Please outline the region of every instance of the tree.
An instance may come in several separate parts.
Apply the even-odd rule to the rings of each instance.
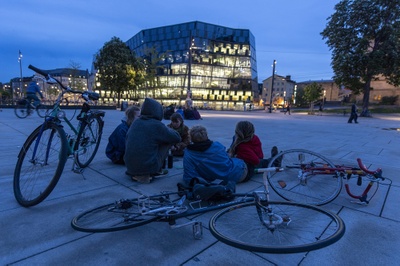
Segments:
[[[308,113],[312,114],[314,113],[313,108],[314,110],[314,102],[320,99],[323,95],[323,90],[322,85],[318,84],[315,82],[313,83],[308,85],[304,88],[304,92],[303,99],[309,103],[310,105],[310,112]]]
[[[135,56],[124,42],[117,37],[113,37],[108,43],[107,41],[95,57],[94,66],[98,71],[100,83],[102,87],[116,93],[118,98],[118,106],[120,105],[121,93],[126,90],[135,85],[138,64]]]
[[[363,92],[363,110],[361,115],[368,115],[369,98],[371,87],[371,81],[383,75],[388,82],[396,86],[400,85],[400,0],[343,0],[335,6],[335,13],[329,17],[326,27],[321,33],[327,44],[332,51],[332,60],[331,64],[334,72],[334,79],[337,84],[343,85],[349,88],[357,95]]]
[[[81,64],[78,63],[72,60],[71,60],[69,65],[71,70],[70,75],[71,73],[71,79],[69,85],[72,88],[76,90],[85,91],[83,90],[87,89],[85,85],[82,81],[81,79],[78,79],[75,77],[79,76],[80,68],[81,68]]]

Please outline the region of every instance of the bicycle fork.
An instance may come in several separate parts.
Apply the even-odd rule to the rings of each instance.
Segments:
[[[45,158],[44,157],[43,161],[38,161],[37,157],[36,159],[37,150],[42,138],[45,127],[46,124],[42,124],[40,131],[36,139],[35,144],[32,155],[31,159],[29,160],[32,164],[37,165],[41,165],[42,167],[48,164],[48,160],[50,151],[51,144],[54,136],[54,130],[51,131],[50,136],[47,143]]]
[[[267,172],[263,172],[263,179],[265,191],[264,192],[266,196],[266,200],[264,200],[264,205],[260,196],[255,192],[253,193],[255,200],[255,204],[258,216],[261,223],[269,230],[273,232],[278,226],[282,225],[287,226],[289,225],[291,221],[290,217],[286,216],[282,216],[275,213],[274,212],[272,206],[268,203],[270,202],[269,197],[269,191],[267,181]]]

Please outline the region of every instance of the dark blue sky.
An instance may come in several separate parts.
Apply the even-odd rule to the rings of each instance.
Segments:
[[[228,27],[249,29],[256,38],[256,51],[259,82],[272,75],[272,60],[277,60],[276,73],[283,76],[290,75],[297,82],[309,80],[331,79],[333,73],[331,67],[331,54],[320,33],[325,27],[329,16],[333,14],[335,5],[340,0],[307,0],[303,1],[291,0],[272,1],[268,0],[222,0],[218,1],[212,0],[195,1],[189,0],[170,0],[166,1],[154,0],[115,0],[111,1],[79,0],[58,1],[50,0],[15,0],[11,1],[1,1],[0,6],[2,13],[0,17],[0,82],[7,82],[12,78],[20,76],[20,66],[18,62],[18,50],[22,51],[22,76],[30,76],[34,73],[26,67],[30,64],[45,69],[70,67],[71,62],[79,64],[82,69],[90,69],[94,54],[108,41],[115,36],[126,41],[141,30],[150,28],[182,23],[196,20]]]

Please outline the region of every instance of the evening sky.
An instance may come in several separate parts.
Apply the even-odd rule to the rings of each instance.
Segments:
[[[258,77],[260,82],[272,75],[272,61],[276,59],[276,74],[284,76],[289,75],[297,82],[312,80],[327,80],[332,78],[331,53],[320,34],[326,26],[327,18],[333,14],[335,5],[340,0],[282,0],[278,1],[264,0],[204,0],[200,1],[184,0],[112,0],[70,0],[66,1],[54,0],[0,0],[0,7],[2,11],[0,18],[0,82],[8,82],[11,78],[20,77],[19,50],[22,54],[22,73],[24,77],[33,76],[33,72],[26,67],[30,64],[45,69],[70,67],[72,62],[79,64],[81,69],[91,71],[93,56],[102,46],[114,36],[126,41],[143,29],[158,27],[195,21],[199,21],[231,28],[249,29],[255,37]]]

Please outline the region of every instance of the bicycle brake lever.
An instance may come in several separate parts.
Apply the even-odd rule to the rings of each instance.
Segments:
[[[51,84],[57,84],[57,81],[52,77],[47,77],[46,79],[46,83]]]
[[[177,202],[177,206],[182,206],[186,199],[186,195],[185,195]]]

